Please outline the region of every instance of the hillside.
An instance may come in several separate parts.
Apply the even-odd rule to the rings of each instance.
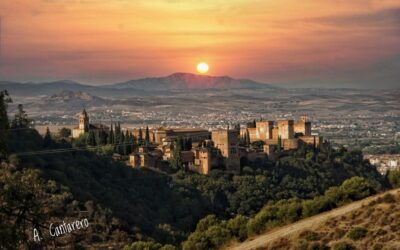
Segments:
[[[400,222],[398,219],[400,215],[400,189],[395,189],[347,205],[300,221],[274,230],[236,246],[230,247],[225,249],[238,250],[248,250],[252,249],[263,250],[312,249],[352,249],[400,249],[400,238],[398,232],[400,229]]]

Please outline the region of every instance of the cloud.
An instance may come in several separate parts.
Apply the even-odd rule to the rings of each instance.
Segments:
[[[376,26],[377,25],[381,26],[386,25],[392,25],[396,27],[400,30],[400,8],[392,8],[388,9],[380,10],[368,13],[359,14],[328,16],[306,19],[304,20],[318,23],[323,24],[343,26],[349,25],[354,26],[368,26],[372,25]]]

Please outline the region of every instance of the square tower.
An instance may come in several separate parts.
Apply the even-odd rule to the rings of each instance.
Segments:
[[[260,140],[264,141],[270,139],[272,139],[272,132],[274,124],[274,122],[272,121],[260,121],[256,122],[256,136],[258,140]]]
[[[215,147],[219,149],[221,153],[225,160],[225,165],[228,170],[235,170],[240,171],[240,160],[239,156],[238,143],[239,131],[237,130],[220,129],[212,131],[212,140],[214,143]]]
[[[294,137],[294,121],[292,120],[281,120],[279,121],[278,122],[278,127],[279,135],[281,139],[293,139]]]

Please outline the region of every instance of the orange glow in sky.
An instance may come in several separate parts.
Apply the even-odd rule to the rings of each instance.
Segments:
[[[392,79],[382,77],[392,74],[393,78],[400,78],[393,65],[400,65],[400,2],[396,0],[306,0],[302,1],[290,0],[226,0],[151,0],[0,0],[0,15],[2,19],[2,31],[0,59],[0,80],[33,81],[68,79],[97,84],[110,83],[143,77],[168,75],[174,72],[196,72],[195,66],[205,58],[213,67],[208,73],[214,75],[227,75],[240,78],[247,78],[270,83],[287,83],[302,84],[307,82],[319,85],[330,84],[360,84],[364,82],[381,80],[390,87]]]

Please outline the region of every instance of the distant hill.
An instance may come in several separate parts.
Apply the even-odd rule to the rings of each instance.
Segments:
[[[260,83],[246,79],[236,79],[226,76],[215,76],[199,75],[187,73],[174,73],[174,74],[164,77],[147,78],[129,81],[112,85],[110,87],[125,89],[132,88],[142,90],[155,90],[162,91],[181,90],[204,89],[247,89],[264,88],[277,89],[277,87],[271,85]]]
[[[0,82],[0,89],[6,89],[13,95],[23,96],[44,95],[50,95],[58,93],[65,90],[72,91],[81,91],[90,92],[97,88],[93,86],[84,85],[73,81],[65,80],[61,81],[48,82],[40,83],[32,83],[4,82]]]
[[[47,106],[50,105],[53,107],[59,106],[64,108],[67,107],[71,109],[92,106],[101,106],[111,104],[111,101],[95,96],[85,92],[79,91],[74,91],[64,90],[59,93],[47,96],[42,99],[43,103],[41,105]]]
[[[5,81],[0,81],[0,89],[7,89],[12,95],[19,96],[33,96],[52,95],[57,94],[63,91],[71,91],[75,92],[80,91],[103,97],[129,97],[137,95],[144,96],[149,95],[166,94],[179,91],[202,90],[257,89],[280,89],[277,87],[245,79],[236,79],[226,76],[207,76],[184,73],[177,73],[164,77],[147,78],[132,80],[121,83],[117,83],[104,86],[97,86],[87,85],[72,81],[64,80],[51,82],[35,83],[28,82],[24,83]]]
[[[28,83],[8,82],[7,81],[1,82],[0,80],[0,90],[7,89],[11,95],[16,96],[28,97],[35,96],[43,96],[58,95],[61,91],[82,92],[89,93],[93,95],[105,97],[129,97],[137,95],[148,95],[143,91],[131,89],[131,90],[112,88],[100,86],[96,86],[86,85],[72,81],[66,80],[49,82],[40,83],[36,83],[26,82]]]

